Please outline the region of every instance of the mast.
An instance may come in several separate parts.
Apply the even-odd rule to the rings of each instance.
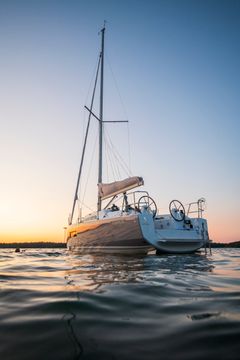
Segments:
[[[91,103],[90,110],[86,105],[85,108],[89,111],[89,115],[84,141],[81,160],[77,181],[74,197],[72,209],[71,213],[69,217],[69,225],[73,224],[72,223],[73,217],[76,203],[78,199],[78,190],[81,176],[82,172],[83,164],[86,148],[91,116],[95,117],[99,123],[99,153],[98,176],[98,184],[102,184],[102,180],[103,150],[103,123],[121,123],[128,122],[127,120],[111,121],[103,121],[103,91],[104,69],[104,45],[105,25],[104,21],[104,25],[101,31],[101,46],[94,86]],[[99,118],[93,112],[93,106],[95,95],[96,88],[98,80],[99,71],[100,69],[100,99]],[[98,193],[98,197],[97,210],[100,211],[101,209],[101,196],[99,191]]]
[[[98,176],[98,184],[102,183],[102,163],[103,143],[103,93],[103,89],[104,69],[104,43],[105,27],[105,23],[104,26],[101,31],[101,53],[100,55],[101,59],[101,63],[100,84],[100,99],[99,120],[99,157]],[[98,199],[97,210],[100,211],[101,209],[101,197],[99,193],[98,195]]]

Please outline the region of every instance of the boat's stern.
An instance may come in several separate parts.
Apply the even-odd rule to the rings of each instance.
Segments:
[[[160,216],[154,219],[147,209],[142,209],[142,211],[139,215],[139,222],[144,239],[156,249],[156,250],[167,253],[189,253],[194,252],[202,247],[206,247],[209,241],[207,222],[205,219],[201,218],[186,218],[182,221],[177,221],[169,215]]]

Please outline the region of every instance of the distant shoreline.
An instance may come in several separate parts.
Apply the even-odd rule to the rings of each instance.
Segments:
[[[0,248],[66,248],[66,243],[60,242],[15,242],[11,243],[0,243]],[[225,243],[211,243],[211,247],[214,248],[240,248],[240,241],[235,241],[237,242]]]
[[[66,248],[66,243],[60,242],[14,242],[10,243],[0,243],[0,248]]]
[[[211,247],[214,248],[240,248],[240,241],[235,241],[237,242],[223,243],[211,243]]]

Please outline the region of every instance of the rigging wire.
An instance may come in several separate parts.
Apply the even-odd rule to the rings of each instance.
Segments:
[[[116,173],[118,180],[121,176],[120,173],[120,166],[124,173],[126,172],[126,171],[124,167],[121,163],[121,162],[118,157],[116,153],[116,151],[111,142],[109,138],[108,141],[109,154],[111,158],[111,164],[113,169],[115,169],[115,175]]]
[[[81,176],[83,164],[83,162],[85,154],[86,145],[89,129],[91,117],[91,114],[93,106],[95,95],[96,88],[97,86],[98,74],[100,66],[101,60],[101,55],[100,53],[98,64],[96,76],[94,86],[91,102],[90,111],[88,119],[87,127],[85,135],[84,143],[82,153],[81,161],[79,170],[78,175],[76,187],[73,204],[72,211],[70,216],[69,223],[71,226],[76,203],[76,202],[78,199],[78,192],[79,184]]]
[[[113,152],[114,152],[111,147],[108,140],[107,135],[105,137],[105,141],[107,148],[107,153],[109,160],[111,168],[114,181],[118,180],[120,177],[119,168],[118,170],[118,165],[115,160],[114,162],[114,157]],[[105,128],[105,133],[107,133],[106,130]]]
[[[112,77],[114,81],[114,84],[116,88],[121,104],[124,112],[125,112],[126,118],[128,121],[128,115],[122,98],[117,82],[112,69],[109,59],[107,52],[105,50],[105,54],[107,61],[107,63],[109,67]]]
[[[131,156],[130,137],[130,131],[129,122],[129,118],[124,102],[120,92],[118,84],[111,65],[109,57],[107,51],[105,51],[105,57],[111,73],[114,83],[116,89],[118,94],[123,111],[124,111],[126,120],[128,120],[127,127],[128,125],[127,129],[128,135],[127,134],[128,140],[128,168],[130,169],[130,173],[132,173],[131,168]]]
[[[94,144],[92,153],[91,157],[90,164],[87,175],[86,180],[86,182],[84,188],[81,202],[82,204],[84,203],[87,187],[90,176],[90,173],[92,169],[94,157],[95,154],[96,156],[96,146],[97,142],[98,134],[96,134]]]
[[[87,92],[87,94],[85,98],[85,104],[87,104],[89,100],[90,94],[91,89],[94,88],[93,85],[95,82],[97,72],[98,74],[99,60],[99,56],[98,56],[94,66],[94,70],[92,74],[92,75]],[[86,120],[89,115],[89,113],[87,117],[87,114],[84,107],[83,112],[83,117],[82,128],[82,132],[83,136],[82,137],[82,147],[84,143],[84,135],[86,131]]]
[[[108,150],[106,141],[105,132],[104,133],[104,147],[105,151],[104,152],[105,156],[106,172],[106,177],[108,183],[109,181],[109,172],[108,157]]]
[[[131,171],[126,163],[123,159],[119,152],[118,152],[117,148],[116,148],[111,140],[111,139],[107,130],[105,130],[106,134],[107,142],[112,154],[116,161],[122,169],[127,176],[129,176],[131,175]]]
[[[105,146],[106,160],[109,158],[114,178],[120,178],[120,167],[127,175],[131,174],[130,146],[130,136],[129,125],[127,129],[128,133],[127,137],[128,139],[128,166],[122,158],[116,148],[113,144],[107,131],[105,129],[106,137],[104,134],[105,142]],[[79,196],[78,198],[79,189],[82,190],[83,184],[80,182],[86,145],[87,136],[88,136],[90,122],[94,100],[98,77],[98,73],[100,68],[101,58],[101,52],[96,66],[97,69],[92,97],[90,111],[86,128],[85,138],[83,140],[83,145],[82,156],[77,182],[73,205],[72,212],[70,216],[70,225],[72,222],[72,220],[76,203],[76,201],[80,201]],[[109,59],[107,54],[107,62],[109,66],[120,101],[123,109],[127,116],[127,113],[120,93],[118,85],[111,66]],[[95,140],[94,150],[92,154],[91,163],[89,169],[86,183],[84,189],[82,198],[81,203],[84,204],[84,200],[86,193],[87,183],[88,185],[90,171],[92,167],[94,154],[96,145],[97,136]],[[90,89],[93,81],[93,76],[87,93],[86,100],[89,96]],[[106,161],[107,164],[107,175],[109,178],[108,169],[108,161]]]
[[[94,209],[90,207],[86,204],[83,202],[82,201],[82,206],[83,206],[89,210],[90,210],[91,213],[94,213],[95,210]]]
[[[96,79],[96,74],[98,73],[98,69],[100,65],[99,66],[99,62],[100,60],[98,55],[94,68],[94,69],[90,82],[89,86],[85,100],[85,104],[88,103],[90,91],[95,83]]]
[[[127,131],[128,147],[128,167],[130,175],[132,174],[131,159],[131,149],[130,134],[130,125],[131,124],[127,123]]]

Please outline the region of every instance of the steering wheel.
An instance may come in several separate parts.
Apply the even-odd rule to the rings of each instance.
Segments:
[[[173,218],[174,220],[179,221],[179,222],[184,220],[185,218],[185,209],[183,205],[180,201],[176,200],[172,200],[169,205],[169,210],[170,214]]]
[[[146,195],[145,195],[141,197],[140,197],[138,201],[138,208],[141,209],[143,207],[147,210],[151,212],[154,219],[157,213],[157,207],[155,202],[150,196]]]

